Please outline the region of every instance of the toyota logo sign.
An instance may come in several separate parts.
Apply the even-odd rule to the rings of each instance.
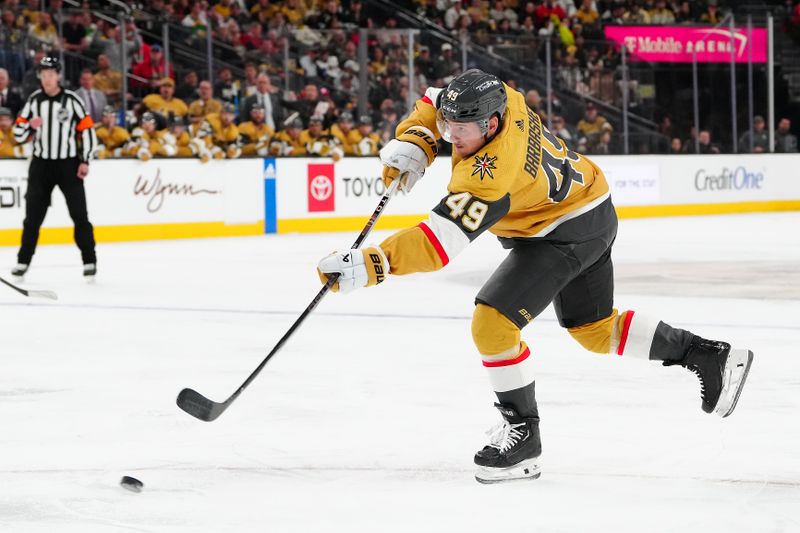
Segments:
[[[325,175],[317,175],[311,179],[309,186],[309,192],[314,199],[321,202],[326,200],[331,196],[333,188],[330,178]]]

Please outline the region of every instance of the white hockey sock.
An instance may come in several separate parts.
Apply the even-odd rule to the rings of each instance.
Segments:
[[[627,311],[624,319],[621,324],[619,332],[615,330],[612,336],[612,340],[610,353],[620,355],[642,359],[649,360],[651,348],[657,327],[660,321],[639,313],[632,311]]]

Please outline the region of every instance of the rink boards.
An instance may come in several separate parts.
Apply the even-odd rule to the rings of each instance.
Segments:
[[[381,164],[377,158],[346,158],[336,163],[328,159],[283,158],[201,162],[192,159],[120,160],[93,161],[86,186],[90,217],[96,229],[96,239],[101,242],[135,240],[255,235],[269,233],[348,231],[361,229],[385,190],[380,177]],[[773,155],[663,156],[607,156],[592,158],[603,169],[610,184],[615,204],[621,217],[677,216],[784,210],[800,210],[800,180],[797,176],[800,154],[777,154]],[[386,229],[400,228],[419,223],[445,194],[450,172],[450,160],[443,158],[435,162],[410,196],[400,192],[390,203],[377,227]],[[24,207],[28,161],[2,160],[0,164],[0,245],[13,246],[19,243]],[[41,235],[41,243],[64,243],[72,241],[72,227],[62,195],[55,192]]]

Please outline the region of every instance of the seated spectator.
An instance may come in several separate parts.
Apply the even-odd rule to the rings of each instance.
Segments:
[[[593,0],[582,0],[580,7],[575,11],[574,17],[585,27],[592,27],[597,26],[600,16],[596,8],[595,9]]]
[[[191,103],[189,107],[189,113],[190,115],[199,113],[201,116],[205,117],[212,113],[216,113],[219,114],[222,110],[222,103],[218,100],[213,98],[213,88],[210,81],[204,80],[199,83],[199,98]],[[195,113],[191,112],[194,108]]]
[[[364,156],[377,156],[380,149],[381,143],[381,139],[378,133],[373,132],[373,120],[367,115],[363,115],[359,118],[358,127],[358,133],[361,138],[355,146],[355,155]]]
[[[287,23],[297,28],[301,26],[306,15],[306,9],[303,3],[298,0],[285,0],[284,4],[280,11],[286,19]]]
[[[108,101],[117,102],[121,101],[122,76],[120,72],[112,69],[108,56],[104,54],[100,54],[97,58],[97,64],[98,68],[94,75],[94,87],[103,93]]]
[[[651,22],[654,24],[666,25],[673,24],[677,21],[671,8],[667,4],[666,0],[657,0],[655,4],[655,8],[650,12]]]
[[[626,24],[625,15],[626,12],[624,0],[613,0],[610,6],[601,16],[601,25],[613,24],[620,25]]]
[[[37,50],[42,50],[48,52],[59,49],[59,38],[57,28],[53,23],[52,18],[49,12],[43,11],[38,14],[38,22],[30,27],[28,34]]]
[[[547,114],[542,108],[542,100],[540,95],[538,91],[533,89],[527,91],[525,98],[526,104],[528,107],[530,109],[540,116],[543,123],[546,123],[547,119]]]
[[[177,88],[174,95],[185,102],[192,102],[200,98],[199,87],[199,77],[196,71],[190,70],[185,73],[181,84]]]
[[[266,124],[265,119],[266,115],[264,107],[259,103],[254,103],[249,110],[249,116],[250,120],[240,123],[239,128],[240,137],[238,141],[241,148],[241,155],[266,157],[270,155],[270,142],[275,132],[273,128]]]
[[[188,29],[190,33],[190,44],[195,41],[206,39],[206,33],[209,27],[209,23],[205,10],[204,12],[203,2],[197,1],[192,4],[191,12],[185,16],[181,23],[183,27]]]
[[[632,2],[629,6],[629,10],[625,14],[623,18],[626,24],[634,25],[651,24],[651,19],[649,13],[636,2]]]
[[[101,121],[95,125],[96,134],[100,144],[95,155],[99,159],[104,159],[110,157],[121,157],[130,151],[129,143],[131,139],[129,132],[124,128],[117,125],[117,112],[115,108],[111,106],[106,106],[103,110]]]
[[[80,86],[76,91],[77,95],[83,100],[86,110],[89,115],[95,123],[101,121],[103,110],[107,105],[107,101],[104,93],[94,88],[94,76],[91,70],[85,68],[80,75]]]
[[[791,133],[791,123],[789,118],[780,118],[777,129],[775,133],[775,142],[776,144],[775,151],[781,153],[798,153],[798,140],[796,136]]]
[[[693,3],[689,1],[685,0],[678,3],[678,8],[675,13],[675,22],[679,24],[692,24],[696,23],[697,18],[693,8]]]
[[[709,130],[700,130],[698,137],[699,152],[693,140],[687,141],[684,146],[684,150],[688,153],[711,154],[719,154],[720,150],[718,146],[711,142],[711,134]]]
[[[444,15],[444,24],[447,29],[452,30],[456,29],[458,21],[460,20],[462,16],[466,15],[466,10],[463,9],[462,2],[459,0],[455,0],[452,4],[450,8],[448,8]]]
[[[5,68],[0,68],[0,107],[9,109],[15,118],[24,104],[22,97],[19,93],[11,88],[9,75]]]
[[[158,88],[159,94],[150,94],[144,97],[142,102],[146,106],[148,110],[162,115],[170,121],[175,117],[184,117],[188,112],[188,106],[181,100],[174,97],[174,92],[175,82],[170,78],[166,77],[161,80]]]
[[[299,118],[294,118],[284,130],[280,130],[274,135],[270,144],[270,153],[274,156],[299,156],[306,155],[306,148],[300,137],[303,130],[303,121]]]
[[[25,62],[27,54],[27,49],[26,34],[17,24],[16,16],[13,11],[6,9],[2,14],[0,21],[0,43],[4,43],[0,48],[0,64],[4,65],[9,71],[13,80],[20,80],[24,75],[26,68]]]
[[[238,92],[238,88],[234,85],[233,76],[231,69],[227,67],[222,67],[218,70],[217,79],[213,91],[217,98],[224,103],[233,103],[237,98]]]
[[[714,25],[718,24],[723,20],[724,16],[718,9],[717,0],[707,0],[707,4],[706,9],[700,16],[699,20],[701,23]]]
[[[261,106],[265,113],[265,124],[270,128],[275,130],[276,124],[282,121],[282,111],[280,103],[279,91],[272,86],[270,76],[265,73],[260,73],[256,78],[256,92],[252,95],[244,99],[241,109],[241,120],[247,121],[252,119],[250,113],[252,108],[257,104]]]
[[[554,115],[551,122],[552,132],[564,142],[569,150],[579,150],[581,143],[577,136],[567,126],[563,117],[559,115]]]
[[[567,18],[566,12],[561,5],[560,5],[554,0],[546,0],[537,6],[534,11],[534,21],[538,27],[547,25],[551,21],[553,16],[557,17],[559,21]]]
[[[5,107],[0,107],[0,158],[27,158],[31,150],[29,142],[22,145],[18,144],[12,131],[14,120],[14,116],[9,108]]]
[[[577,133],[586,137],[588,150],[591,153],[595,153],[595,149],[600,142],[602,133],[606,131],[613,132],[613,128],[603,116],[599,115],[598,109],[591,101],[586,108],[584,118],[577,125]]]
[[[671,139],[670,146],[669,154],[673,155],[685,153],[685,151],[683,148],[683,144],[680,138],[675,137]]]
[[[150,48],[149,60],[143,61],[135,65],[132,74],[146,81],[141,81],[134,78],[132,81],[132,86],[154,90],[158,87],[162,79],[166,77],[174,79],[174,73],[171,65],[166,65],[162,47],[157,44],[153,44]]]
[[[504,20],[509,22],[508,28],[512,30],[518,28],[518,15],[514,10],[507,6],[504,0],[495,0],[493,7],[489,12],[489,17],[495,24],[498,29]]]
[[[761,153],[769,151],[769,142],[768,133],[765,126],[764,117],[757,115],[753,119],[753,131],[749,130],[743,134],[739,140],[739,144],[738,148],[740,152],[744,152]],[[752,142],[752,151],[751,149]]]

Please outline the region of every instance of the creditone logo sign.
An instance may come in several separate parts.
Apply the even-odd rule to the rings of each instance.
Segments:
[[[335,210],[335,184],[334,163],[328,163],[326,164],[308,164],[307,168],[308,182],[308,212],[330,212]]]
[[[739,166],[732,169],[725,167],[718,173],[704,169],[699,169],[695,175],[694,183],[696,191],[750,190],[758,190],[762,189],[765,177],[763,172],[753,171],[743,166]]]

